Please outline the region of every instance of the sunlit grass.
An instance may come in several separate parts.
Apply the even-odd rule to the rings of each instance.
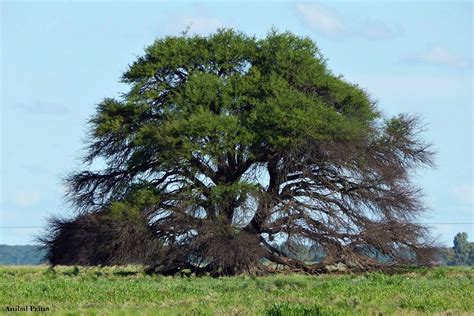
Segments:
[[[297,275],[274,275],[262,277],[243,276],[219,278],[203,277],[197,278],[153,276],[146,275],[140,266],[112,267],[57,267],[53,269],[46,266],[0,266],[0,307],[3,312],[7,306],[18,306],[31,305],[47,307],[54,313],[73,315],[87,314],[158,315],[162,314],[207,315],[219,314],[248,315],[312,315],[401,314],[405,315],[447,313],[463,315],[474,313],[474,268],[444,268],[416,269],[392,276],[379,273],[371,273],[359,275],[325,275],[319,276]]]

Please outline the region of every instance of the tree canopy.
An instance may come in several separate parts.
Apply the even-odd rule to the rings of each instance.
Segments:
[[[453,246],[454,257],[451,263],[459,265],[474,265],[474,243],[470,243],[468,240],[468,236],[466,232],[459,232],[454,238],[453,242],[454,248]]]
[[[351,267],[361,269],[379,264],[370,255],[371,251],[389,256],[389,263],[419,262],[427,258],[429,246],[426,228],[416,223],[416,217],[424,211],[420,190],[411,183],[410,175],[418,166],[432,166],[432,153],[429,145],[420,138],[421,129],[416,117],[404,114],[391,118],[384,118],[374,102],[363,89],[330,71],[319,49],[311,39],[271,30],[262,40],[230,29],[222,29],[209,36],[169,36],[155,41],[123,74],[122,81],[131,88],[120,97],[102,100],[91,120],[84,169],[68,176],[69,198],[81,214],[107,211],[108,215],[144,217],[161,247],[161,253],[154,265],[157,271],[167,274],[185,268],[224,274],[233,274],[256,269],[269,269],[272,265],[262,265],[262,259],[291,268],[315,273],[321,268],[288,257],[271,242],[292,239],[316,245],[326,253],[329,261],[345,263]],[[97,160],[105,167],[98,170],[91,167]]]

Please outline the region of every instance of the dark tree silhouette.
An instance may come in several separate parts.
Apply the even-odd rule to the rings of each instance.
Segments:
[[[287,256],[272,245],[272,241],[292,239],[315,244],[326,252],[326,262],[343,262],[353,269],[364,269],[379,265],[369,253],[370,249],[389,258],[387,265],[427,260],[428,241],[426,228],[416,223],[416,219],[424,210],[419,191],[410,181],[410,173],[419,166],[432,166],[432,153],[429,146],[418,136],[421,131],[417,118],[407,115],[384,119],[366,92],[329,71],[319,50],[310,39],[273,31],[261,40],[230,30],[221,30],[207,37],[193,36],[168,37],[156,40],[124,73],[122,81],[130,85],[130,90],[119,99],[106,99],[98,105],[97,112],[90,122],[90,135],[85,164],[100,160],[107,166],[101,170],[88,170],[72,174],[68,179],[69,197],[82,216],[110,208],[136,212],[143,215],[161,248],[159,257],[154,265],[158,272],[171,273],[186,268],[230,275],[256,269],[270,269],[272,265],[262,265],[262,258],[291,269],[313,272],[323,271],[323,265],[310,265]],[[135,247],[147,247],[148,243],[138,243]]]
[[[97,265],[114,265],[137,264],[153,265],[158,260],[161,248],[160,243],[155,237],[145,218],[136,219],[112,216],[109,210],[87,214],[82,214],[73,219],[51,218],[49,222],[50,229],[47,235],[39,238],[39,242],[46,250],[46,259],[53,265],[82,265],[86,266]]]

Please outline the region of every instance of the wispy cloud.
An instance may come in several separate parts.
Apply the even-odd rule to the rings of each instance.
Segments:
[[[474,186],[472,185],[464,185],[453,188],[452,192],[461,202],[469,204],[474,205]]]
[[[337,38],[352,37],[358,37],[370,40],[380,40],[389,39],[398,36],[402,32],[400,27],[390,26],[382,21],[367,17],[362,18],[356,17],[348,18],[343,16],[336,11],[320,4],[312,3],[296,3],[296,10],[302,18],[304,23],[312,30],[325,36]]]
[[[307,4],[299,3],[295,5],[298,12],[303,18],[304,22],[312,29],[321,33],[327,36],[341,36],[345,35],[348,31],[346,26],[342,18],[335,12],[321,5],[317,4]]]
[[[39,192],[34,191],[32,192],[20,192],[16,193],[13,197],[13,200],[15,204],[21,207],[28,207],[34,205],[40,201],[41,196]]]
[[[439,46],[434,46],[424,50],[406,55],[402,57],[402,62],[409,63],[432,65],[440,67],[459,69],[468,69],[472,67],[472,59],[457,53],[451,51],[443,47]]]
[[[361,36],[366,38],[370,40],[380,40],[391,39],[401,35],[404,31],[400,25],[395,26],[391,26],[379,20],[373,19],[367,17],[362,19],[355,23],[355,35],[359,34]]]
[[[33,103],[19,103],[15,106],[17,110],[34,114],[45,115],[64,115],[69,113],[71,111],[65,106],[60,104],[45,102],[37,101]]]

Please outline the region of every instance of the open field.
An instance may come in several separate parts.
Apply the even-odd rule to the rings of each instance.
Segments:
[[[215,314],[228,315],[361,315],[395,314],[400,315],[433,314],[474,315],[474,267],[418,269],[392,276],[378,273],[371,273],[360,275],[326,275],[318,276],[296,275],[275,275],[263,277],[240,276],[214,279],[209,277],[175,277],[149,276],[142,273],[139,266],[94,268],[58,267],[53,270],[45,266],[0,266],[0,307],[3,314],[19,314],[5,311],[9,308],[32,306],[49,310],[48,314],[87,315],[102,315],[106,314],[123,315],[211,315]]]

